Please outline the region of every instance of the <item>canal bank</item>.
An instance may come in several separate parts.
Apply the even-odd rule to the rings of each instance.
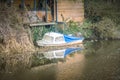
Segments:
[[[62,58],[56,58],[52,59],[48,58],[43,54],[45,53],[38,54],[38,52],[34,53],[35,54],[28,52],[29,53],[18,54],[14,54],[8,55],[4,54],[0,54],[0,80],[34,80],[32,79],[39,80],[63,80],[61,79],[70,80],[119,80],[120,78],[120,64],[119,66],[120,58],[120,41],[118,40],[114,41],[106,41],[90,42],[86,42],[87,44],[83,50],[74,52],[70,54],[66,55],[66,57]]]
[[[9,7],[4,4],[4,7],[0,8],[1,9],[0,12],[0,52],[15,52],[30,51],[34,51],[34,46],[30,36],[31,34],[29,33],[29,29],[25,29],[25,27],[22,22],[22,20],[24,16],[22,16],[20,11],[17,11],[15,7],[14,6],[10,7]]]

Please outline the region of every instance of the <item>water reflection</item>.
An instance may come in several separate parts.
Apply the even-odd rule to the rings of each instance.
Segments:
[[[38,77],[42,79],[40,80],[75,80],[78,75],[79,74],[81,73],[82,75],[82,69],[84,68],[84,64],[85,58],[84,54],[82,54],[82,52],[83,48],[68,48],[66,49],[58,50],[45,52],[44,51],[43,56],[46,60],[47,59],[51,61],[53,60],[53,62],[50,62],[46,63],[47,65],[33,67],[31,70],[36,74],[40,73],[41,74],[37,76],[38,79]],[[38,53],[37,56],[40,60],[43,57],[38,57],[38,54],[41,55],[41,53]],[[53,64],[50,64],[51,63]]]
[[[19,71],[20,69],[20,71],[27,68],[30,68],[31,64],[30,59],[31,61],[32,56],[31,53],[26,53],[22,54],[11,54],[13,55],[9,54],[0,54],[0,72],[5,73],[14,73]]]
[[[68,55],[72,55],[70,56],[74,55],[71,53],[74,53],[83,49],[79,47],[73,47],[71,48],[62,49],[58,50],[60,49],[56,50],[52,50],[44,52],[38,52],[34,54],[33,55],[33,62],[31,63],[33,63],[32,67],[35,66],[39,65],[43,65],[53,63],[61,62],[65,62],[66,61],[65,57]]]
[[[0,54],[0,80],[120,80],[120,64],[119,66],[120,60],[120,41],[106,41],[90,42],[88,41],[86,45],[85,43],[85,48],[83,49],[75,49],[75,51],[70,50],[66,51],[66,49],[52,51],[44,52],[31,53],[19,54],[10,55]],[[69,54],[65,54],[65,52],[73,52]],[[59,55],[57,54],[58,52],[59,54]]]

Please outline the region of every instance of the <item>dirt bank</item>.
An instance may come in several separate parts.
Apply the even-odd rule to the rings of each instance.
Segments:
[[[28,34],[26,29],[24,29],[24,27],[22,23],[22,16],[20,16],[21,13],[14,8],[16,7],[8,7],[4,6],[6,7],[0,8],[0,52],[4,52],[4,51],[8,52],[10,51],[14,52],[19,51],[32,51],[34,50],[34,46],[29,36],[31,34]]]

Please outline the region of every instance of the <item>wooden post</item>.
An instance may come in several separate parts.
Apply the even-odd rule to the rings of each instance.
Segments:
[[[47,6],[47,0],[45,0],[45,17],[46,23],[48,21],[48,17],[47,16],[48,12],[47,9],[48,11]]]
[[[24,11],[24,0],[21,0],[21,7]]]
[[[34,9],[36,12],[36,0],[34,0]]]
[[[52,21],[54,21],[54,16],[55,12],[54,14],[55,10],[55,7],[54,9],[55,4],[55,0],[53,0],[51,4],[51,9]]]
[[[56,11],[56,22],[58,22],[58,13],[57,9],[58,11],[57,7],[58,9],[57,5],[58,1],[57,0],[55,1],[55,5],[56,9],[55,7]]]

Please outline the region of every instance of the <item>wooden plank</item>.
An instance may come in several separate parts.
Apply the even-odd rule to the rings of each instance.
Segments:
[[[65,20],[69,18],[71,18],[73,21],[78,22],[82,22],[84,18],[84,2],[83,4],[82,0],[75,0],[77,1],[69,0],[58,0],[58,21],[62,21],[62,17],[61,14],[62,14]]]
[[[37,26],[48,25],[53,25],[58,24],[54,22],[50,22],[48,23],[34,23],[30,24],[31,28],[33,26]]]

